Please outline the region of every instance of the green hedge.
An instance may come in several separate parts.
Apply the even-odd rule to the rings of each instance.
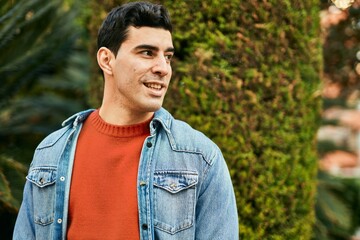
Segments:
[[[318,92],[321,68],[321,44],[319,38],[319,2],[314,0],[294,1],[287,0],[249,1],[229,1],[225,0],[201,1],[176,1],[165,0],[159,1],[169,9],[175,29],[173,35],[176,52],[176,58],[173,63],[174,75],[164,106],[178,118],[186,121],[196,128],[204,132],[220,146],[229,165],[236,193],[239,216],[240,236],[244,239],[311,239],[313,230],[317,164],[315,145],[315,134],[319,125],[320,97]],[[95,13],[91,22],[92,36],[96,36],[97,29],[105,12],[124,1],[94,1],[92,2]],[[97,74],[93,81],[93,86],[102,85]],[[99,102],[98,98],[92,102]]]

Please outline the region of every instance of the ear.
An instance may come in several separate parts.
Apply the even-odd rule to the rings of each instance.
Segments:
[[[110,75],[114,74],[112,72],[111,62],[112,58],[115,58],[114,54],[107,48],[106,47],[102,47],[98,50],[97,55],[97,61],[99,66],[102,70],[104,73],[105,74]]]

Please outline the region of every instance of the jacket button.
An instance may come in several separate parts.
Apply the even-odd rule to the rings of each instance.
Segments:
[[[149,148],[153,147],[152,146],[152,143],[151,142],[147,142],[146,146]]]
[[[143,230],[147,230],[148,229],[148,225],[146,224],[142,224],[142,228]]]

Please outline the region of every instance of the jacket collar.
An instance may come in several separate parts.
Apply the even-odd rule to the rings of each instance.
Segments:
[[[160,108],[159,110],[155,112],[154,117],[151,123],[150,128],[151,135],[153,135],[155,133],[156,129],[159,124],[162,126],[165,131],[171,134],[170,130],[171,128],[171,124],[173,120],[173,119],[172,115],[165,109],[164,108]]]
[[[96,110],[94,109],[87,109],[89,110],[82,111],[75,114],[70,117],[64,121],[63,121],[62,125],[63,127],[71,124],[75,127],[76,126],[80,123],[84,122],[84,121],[91,113],[92,112]]]

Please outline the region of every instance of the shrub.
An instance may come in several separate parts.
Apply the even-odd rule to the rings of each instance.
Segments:
[[[318,1],[313,0],[299,1],[231,1],[220,0],[208,1],[176,1],[165,0],[159,1],[169,9],[175,29],[173,35],[176,57],[173,63],[174,72],[171,85],[164,106],[178,118],[186,121],[196,128],[204,132],[220,146],[229,166],[236,193],[239,216],[240,236],[244,239],[311,239],[314,220],[314,198],[316,186],[317,159],[314,139],[319,123],[320,97],[318,93],[321,65],[321,47],[319,39],[319,16]],[[93,1],[97,14],[93,14],[91,29],[94,38],[102,18],[110,8],[126,1]],[[94,85],[99,84],[97,76]]]

